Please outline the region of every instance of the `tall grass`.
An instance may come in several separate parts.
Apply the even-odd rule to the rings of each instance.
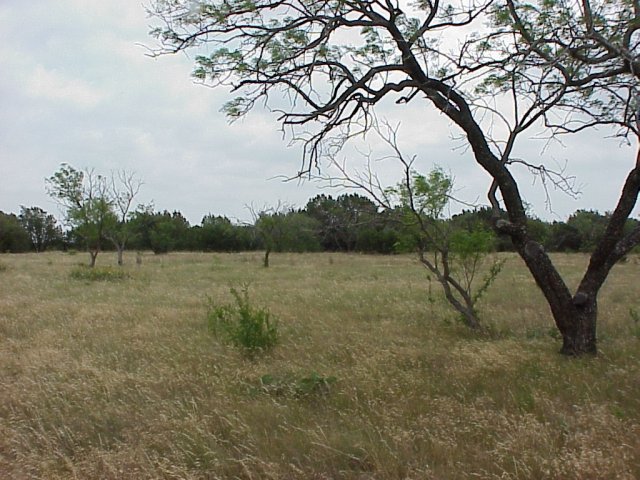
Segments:
[[[640,343],[631,311],[640,311],[637,257],[616,267],[600,299],[600,355],[593,359],[569,360],[560,356],[548,309],[517,257],[505,254],[505,268],[478,307],[496,335],[478,337],[461,326],[435,288],[429,296],[426,274],[411,257],[325,254],[273,254],[270,269],[262,268],[260,254],[175,254],[147,257],[141,266],[124,267],[129,279],[121,282],[81,282],[68,279],[78,259],[56,252],[36,255],[0,255],[0,263],[7,266],[0,279],[0,478],[86,478],[141,479],[171,478],[462,479],[640,479]],[[279,321],[277,349],[251,360],[210,336],[207,324],[207,296],[217,305],[229,302],[229,286],[251,282],[251,303],[268,309]],[[556,256],[563,272],[575,284],[587,258],[581,255]],[[116,261],[107,255],[98,258],[103,267]]]

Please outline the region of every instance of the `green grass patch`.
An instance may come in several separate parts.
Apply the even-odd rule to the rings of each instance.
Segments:
[[[97,266],[92,268],[84,265],[79,265],[72,270],[70,275],[72,279],[93,282],[115,282],[124,280],[130,278],[130,274],[125,270],[119,267],[101,266]]]

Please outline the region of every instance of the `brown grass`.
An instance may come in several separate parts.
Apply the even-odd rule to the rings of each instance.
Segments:
[[[640,312],[637,257],[617,266],[601,295],[598,358],[571,360],[561,357],[547,307],[519,260],[513,255],[482,303],[481,310],[493,333],[480,339],[461,327],[438,293],[435,304],[428,303],[426,273],[408,256],[395,257],[328,254],[273,254],[271,268],[262,269],[260,253],[146,255],[139,268],[129,255],[128,279],[96,282],[74,279],[69,275],[85,257],[56,253],[0,256],[0,292],[0,478],[211,479],[217,478],[414,479],[640,479],[640,330],[629,310]],[[229,304],[229,286],[249,282],[254,305],[268,307],[280,322],[280,344],[271,352],[252,361],[208,334],[206,323],[207,296]],[[305,396],[292,389],[265,388],[260,379],[266,374],[291,385],[314,374],[338,380]],[[587,260],[583,255],[563,255],[555,259],[574,285]],[[103,267],[116,261],[110,254],[98,257]]]

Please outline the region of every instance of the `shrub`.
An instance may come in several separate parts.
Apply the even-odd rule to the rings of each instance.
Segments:
[[[246,355],[251,357],[258,353],[268,350],[275,346],[278,340],[277,322],[272,319],[272,315],[267,309],[252,307],[249,298],[248,285],[243,285],[240,291],[232,287],[230,291],[235,300],[235,305],[231,304],[219,306],[209,300],[208,325],[213,334],[243,350]]]
[[[129,274],[120,268],[106,267],[94,267],[92,268],[85,265],[80,265],[73,269],[71,273],[71,278],[78,280],[91,281],[120,281],[129,278]]]

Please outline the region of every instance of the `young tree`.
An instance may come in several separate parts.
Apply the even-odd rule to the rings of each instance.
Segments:
[[[522,134],[539,126],[551,136],[605,125],[619,128],[622,135],[637,137],[639,132],[633,120],[640,69],[639,44],[640,5],[637,0],[531,0],[464,0],[456,5],[430,0],[408,3],[395,0],[327,0],[312,2],[297,0],[200,1],[157,1],[152,12],[163,24],[152,32],[161,43],[159,54],[212,47],[212,54],[196,56],[195,78],[211,85],[230,85],[240,94],[226,105],[226,113],[233,118],[246,114],[258,101],[276,98],[281,123],[304,143],[303,172],[310,170],[324,154],[331,153],[357,132],[369,129],[372,109],[383,100],[392,97],[400,104],[425,100],[461,131],[477,163],[494,179],[487,193],[494,212],[495,230],[511,237],[513,244],[545,296],[563,340],[562,354],[577,355],[596,352],[597,295],[615,262],[640,242],[640,227],[625,235],[623,227],[635,204],[640,188],[640,153],[625,180],[622,192],[578,288],[572,293],[540,244],[528,232],[528,216],[513,169],[523,164],[559,186],[567,188],[562,176],[554,176],[549,168],[519,159],[512,153]],[[283,107],[282,91],[292,100]],[[446,45],[458,45],[454,52]]]
[[[101,250],[105,233],[115,228],[118,220],[113,210],[113,203],[109,195],[109,186],[106,178],[96,173],[91,168],[81,172],[67,164],[62,164],[59,170],[52,176],[46,179],[47,192],[53,198],[66,210],[66,220],[80,238],[84,241],[90,257],[89,267],[95,266],[97,256]]]
[[[117,252],[117,259],[118,265],[123,266],[123,254],[127,243],[133,236],[134,232],[129,222],[132,207],[134,199],[137,195],[142,185],[142,181],[133,173],[122,170],[111,174],[108,184],[108,194],[113,206],[114,211],[117,216],[117,222],[111,224],[109,229],[105,233],[106,237],[112,242]]]
[[[29,235],[32,245],[36,252],[43,252],[52,243],[62,238],[62,232],[54,216],[48,213],[39,207],[29,207],[21,206],[21,211],[19,217],[20,222]]]
[[[442,287],[447,301],[458,312],[463,323],[471,329],[480,330],[484,328],[477,313],[476,304],[496,278],[504,262],[495,259],[484,278],[479,280],[478,275],[487,262],[489,253],[493,251],[496,242],[495,235],[478,220],[462,228],[448,216],[449,203],[453,198],[453,178],[437,165],[425,176],[416,171],[413,166],[416,157],[407,160],[398,146],[397,129],[386,124],[382,128],[376,123],[373,128],[393,153],[380,159],[395,160],[402,166],[403,178],[395,187],[383,188],[371,167],[374,162],[367,154],[368,165],[365,173],[347,171],[345,165],[337,162],[332,163],[339,173],[326,179],[333,184],[365,191],[387,212],[391,212],[400,225],[401,235],[397,245],[398,250],[417,252],[420,263],[433,275]]]
[[[442,287],[446,298],[450,305],[459,313],[464,324],[473,330],[480,330],[482,326],[476,307],[477,302],[495,279],[504,263],[497,260],[490,266],[488,274],[478,283],[478,275],[494,245],[494,234],[475,225],[471,231],[454,229],[451,221],[445,217],[446,210],[452,197],[453,179],[441,169],[435,166],[426,177],[414,171],[407,165],[405,180],[395,187],[387,190],[386,195],[400,204],[400,211],[405,233],[405,246],[417,251],[420,262],[434,275]]]
[[[269,261],[270,253],[277,247],[279,240],[283,237],[285,232],[284,219],[285,213],[276,210],[274,211],[263,210],[254,215],[255,219],[254,226],[261,240],[265,250],[263,262],[263,267],[268,268],[270,264]]]

